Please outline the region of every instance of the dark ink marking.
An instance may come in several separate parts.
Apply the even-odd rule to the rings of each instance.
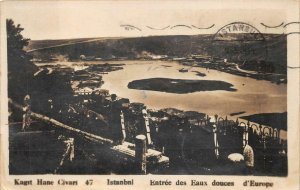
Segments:
[[[235,34],[239,34],[238,32],[247,34],[251,34],[252,38],[244,39],[245,38],[239,39],[240,38],[234,39],[229,39],[232,41],[265,41],[265,39],[262,33],[255,27],[247,23],[241,22],[232,22],[222,27],[213,35],[213,39],[216,41],[221,41],[228,40],[227,38],[226,40],[226,35]]]
[[[170,25],[162,28],[156,28],[149,26],[145,26],[148,28],[154,30],[164,30],[170,27]]]
[[[292,69],[299,69],[300,67],[298,66],[299,67],[295,66],[296,67],[292,66],[287,66],[287,68]]]
[[[175,28],[176,27],[185,27],[191,29],[192,29],[190,26],[186,25],[174,25],[176,26],[172,26],[171,29]]]
[[[127,30],[132,30],[136,29],[140,31],[143,31],[141,29],[132,25],[120,25],[120,27],[124,27],[126,31]]]
[[[296,34],[300,34],[300,32],[289,32],[291,33],[286,33],[278,34],[278,36],[271,37],[274,38],[278,38],[285,37],[289,35]]]
[[[282,27],[287,27],[288,25],[295,24],[300,24],[300,22],[290,22],[286,24]]]
[[[210,25],[212,26],[206,27],[199,27],[192,25],[192,27],[199,29],[209,29],[215,26],[215,24]]]
[[[281,27],[284,23],[283,21],[281,24],[274,26],[270,26],[263,24],[265,23],[259,23],[262,25],[267,28],[276,28]]]

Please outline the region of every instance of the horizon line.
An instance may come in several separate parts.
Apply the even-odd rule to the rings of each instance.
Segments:
[[[124,38],[122,39],[129,38],[138,38],[151,37],[155,37],[172,36],[198,36],[211,35],[215,35],[218,33],[208,33],[204,34],[174,34],[152,35],[148,35],[142,36],[144,35],[138,36],[111,36],[93,37],[86,37],[62,38],[53,38],[37,39],[33,39],[29,38],[31,42],[32,41],[43,41],[50,40],[48,41],[55,40],[67,40],[84,39],[99,39],[103,38],[107,39],[111,38]],[[286,35],[288,34],[282,33],[261,33],[259,34],[268,35]],[[228,33],[231,34],[251,34],[253,33],[248,33],[244,32],[246,33]],[[26,36],[25,38],[27,38]]]

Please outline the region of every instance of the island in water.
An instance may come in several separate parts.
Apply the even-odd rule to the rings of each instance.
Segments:
[[[161,78],[148,78],[150,79],[135,80],[128,83],[128,88],[132,89],[147,90],[164,92],[182,94],[203,91],[211,91],[220,90],[231,91],[235,91],[237,90],[233,88],[233,85],[227,82],[222,81],[210,80],[189,80],[181,79]]]

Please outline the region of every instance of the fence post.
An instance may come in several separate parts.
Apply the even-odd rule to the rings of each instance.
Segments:
[[[261,140],[260,142],[262,143],[263,147],[263,167],[265,171],[266,168],[266,141],[264,131],[264,127],[260,124],[259,123],[260,136]]]
[[[146,156],[147,148],[146,137],[143,135],[137,135],[135,139],[135,159],[137,167],[139,173],[144,174],[146,174]]]
[[[279,145],[280,143],[280,138],[279,131],[276,127],[274,130],[273,128],[273,137],[276,141]],[[275,134],[276,132],[276,136]]]
[[[224,130],[224,135],[226,135],[228,123],[228,119],[226,114],[225,120],[225,124],[223,125],[224,127],[223,126]]]
[[[237,117],[235,124],[231,127],[231,132],[236,133],[237,130],[240,123]]]
[[[215,121],[216,125],[219,125],[218,120],[218,115],[216,114],[213,116],[215,117]]]
[[[266,168],[266,141],[265,136],[262,137],[263,145],[263,157],[264,171]]]
[[[275,139],[277,139],[278,133],[278,132],[277,128],[273,128],[272,138],[273,137]]]
[[[261,138],[263,137],[263,129],[261,124],[259,124],[259,130]]]
[[[210,121],[210,117],[207,115],[206,119],[206,123],[204,124],[208,125]]]

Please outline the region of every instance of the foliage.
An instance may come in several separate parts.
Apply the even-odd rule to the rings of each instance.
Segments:
[[[8,58],[8,62],[10,65],[20,61],[25,62],[29,62],[30,57],[29,57],[23,49],[24,47],[28,45],[30,39],[26,38],[25,39],[21,33],[24,29],[25,28],[21,28],[20,24],[16,25],[15,25],[13,20],[9,19],[6,20],[7,34],[7,42]]]
[[[30,62],[31,57],[24,51],[24,47],[28,45],[29,39],[23,37],[21,33],[24,29],[19,24],[15,25],[14,21],[10,19],[6,19],[7,37],[7,44],[8,78],[8,93],[9,97],[17,101],[22,100],[27,93],[29,89],[28,87],[32,81],[34,72],[37,72],[37,67]]]

